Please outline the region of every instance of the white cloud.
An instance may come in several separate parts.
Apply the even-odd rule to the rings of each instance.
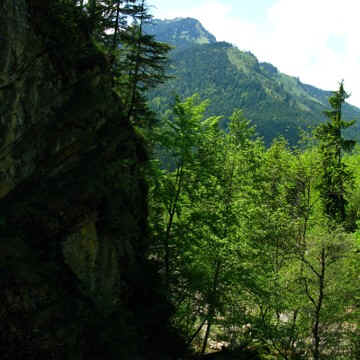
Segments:
[[[352,96],[349,101],[360,107],[360,84],[358,80],[360,71],[360,48],[358,38],[358,15],[360,11],[360,2],[351,0],[344,0],[340,2],[333,0],[279,0],[268,10],[268,33],[266,41],[257,44],[258,48],[254,49],[255,54],[264,60],[271,62],[284,72],[290,75],[299,76],[302,81],[326,89],[336,89],[338,83],[341,79],[345,79],[345,88],[351,92]],[[334,45],[335,41],[343,43]]]

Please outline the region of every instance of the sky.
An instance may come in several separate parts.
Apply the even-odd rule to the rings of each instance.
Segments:
[[[347,102],[360,107],[360,41],[359,37],[360,23],[360,0],[198,0],[147,0],[150,11],[156,18],[169,19],[177,17],[192,17],[198,19],[208,31],[214,35],[218,41],[226,41],[235,45],[241,50],[251,51],[261,61],[270,62],[282,72],[292,76],[299,77],[302,82],[313,85],[325,90],[337,90],[340,81],[344,80],[345,89],[351,96]]]

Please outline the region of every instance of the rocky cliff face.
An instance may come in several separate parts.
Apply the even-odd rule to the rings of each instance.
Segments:
[[[67,2],[46,2],[35,0],[3,0],[0,5],[0,14],[7,14],[0,22],[0,283],[1,291],[0,316],[0,351],[3,359],[74,359],[149,358],[158,356],[163,335],[169,330],[166,326],[170,310],[160,294],[156,270],[145,258],[148,241],[146,222],[147,212],[146,196],[147,190],[143,173],[147,158],[143,140],[126,120],[112,87],[109,62],[106,56],[92,41],[76,7]]]

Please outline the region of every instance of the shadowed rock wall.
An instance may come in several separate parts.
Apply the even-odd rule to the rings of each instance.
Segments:
[[[86,29],[86,16],[69,1],[3,0],[0,4],[0,272],[0,351],[3,359],[86,359],[167,358],[176,348],[168,339],[177,339],[167,325],[171,310],[164,299],[155,265],[146,261],[146,250],[148,246],[146,197],[147,189],[143,174],[147,159],[143,140],[126,120],[112,87],[109,58],[92,41]],[[164,342],[173,350],[168,351]]]

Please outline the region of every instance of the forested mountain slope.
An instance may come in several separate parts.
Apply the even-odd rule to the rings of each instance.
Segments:
[[[260,63],[252,53],[241,51],[231,44],[224,42],[213,42],[214,38],[208,35],[204,38],[205,30],[199,33],[198,28],[202,28],[199,22],[193,19],[176,19],[172,20],[156,20],[150,29],[152,34],[156,35],[159,40],[168,42],[175,47],[171,54],[171,64],[168,71],[174,78],[150,93],[150,102],[155,109],[162,110],[170,104],[175,94],[185,98],[198,92],[202,99],[209,99],[211,103],[208,109],[208,114],[224,115],[223,123],[227,122],[228,118],[235,108],[239,108],[243,110],[246,117],[255,125],[259,134],[264,137],[265,142],[269,143],[275,137],[282,135],[288,139],[290,143],[295,144],[299,138],[299,128],[305,129],[309,126],[314,126],[325,119],[322,113],[328,106],[327,100],[331,93],[303,83],[297,78],[289,76],[278,71],[276,67],[268,63]],[[360,110],[348,104],[344,106],[344,118],[348,120],[360,118]],[[356,135],[360,125],[356,125],[351,135]],[[187,34],[185,47],[183,34]]]

